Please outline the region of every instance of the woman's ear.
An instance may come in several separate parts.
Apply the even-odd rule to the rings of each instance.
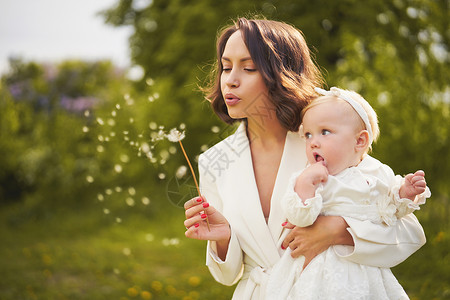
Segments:
[[[369,134],[367,130],[363,130],[357,134],[356,141],[355,150],[358,151],[362,151],[366,150],[369,146]]]

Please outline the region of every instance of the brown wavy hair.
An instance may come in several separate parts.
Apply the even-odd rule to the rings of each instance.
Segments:
[[[282,22],[263,19],[253,19],[239,18],[233,25],[225,27],[219,34],[217,40],[217,60],[213,69],[209,86],[202,89],[206,94],[206,99],[211,102],[211,106],[220,119],[229,124],[242,120],[230,118],[221,90],[220,79],[223,69],[221,60],[227,41],[233,33],[240,30],[251,57],[254,63],[261,74],[269,92],[269,98],[275,107],[276,115],[281,125],[288,130],[297,132],[301,122],[301,111],[317,94],[313,87],[321,86],[323,81],[319,70],[314,61],[301,31],[292,26]]]

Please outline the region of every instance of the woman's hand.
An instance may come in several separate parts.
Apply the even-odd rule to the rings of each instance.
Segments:
[[[185,219],[184,224],[187,229],[185,233],[186,237],[201,240],[208,240],[228,243],[231,235],[231,232],[229,224],[225,217],[201,197],[196,197],[189,200],[184,204],[186,220]],[[209,230],[206,220],[208,217],[209,225]]]
[[[302,255],[305,256],[304,268],[310,263],[313,258],[333,245],[354,245],[353,238],[347,230],[348,225],[342,217],[336,216],[319,216],[315,222],[311,225],[306,227],[297,227],[289,223],[283,226],[292,230],[286,237],[282,244],[282,248],[285,249],[288,247],[292,250],[291,254],[294,259]]]

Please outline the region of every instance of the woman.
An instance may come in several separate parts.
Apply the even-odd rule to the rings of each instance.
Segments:
[[[270,269],[280,258],[284,250],[289,246],[293,257],[304,255],[306,265],[318,254],[333,245],[343,245],[337,248],[340,256],[350,261],[381,267],[391,267],[401,262],[423,245],[425,241],[423,230],[412,213],[401,219],[394,228],[337,216],[319,217],[312,226],[304,228],[294,228],[286,237],[280,246],[277,242],[285,229],[294,227],[290,224],[281,226],[285,218],[280,205],[280,200],[285,193],[290,175],[306,165],[305,144],[297,133],[301,121],[300,112],[315,95],[314,87],[321,83],[320,74],[310,57],[309,50],[301,33],[291,26],[281,22],[240,18],[234,25],[224,29],[219,37],[217,47],[217,78],[207,97],[217,115],[227,123],[242,122],[236,132],[199,156],[200,182],[203,198],[195,198],[186,202],[186,237],[208,241],[207,252],[207,265],[214,278],[222,284],[231,285],[239,281],[232,299],[260,299]]]

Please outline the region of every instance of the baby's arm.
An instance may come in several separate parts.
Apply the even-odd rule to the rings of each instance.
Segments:
[[[294,190],[302,200],[303,204],[305,204],[305,200],[314,197],[318,185],[327,181],[328,177],[328,171],[326,167],[321,163],[319,162],[314,164],[307,167],[298,177],[295,184]]]
[[[416,196],[423,193],[426,189],[425,173],[421,170],[420,170],[418,171],[417,171],[413,174],[411,173],[405,176],[405,180],[401,187],[400,186],[399,194],[400,198],[406,198],[411,200],[417,203],[417,201]]]

